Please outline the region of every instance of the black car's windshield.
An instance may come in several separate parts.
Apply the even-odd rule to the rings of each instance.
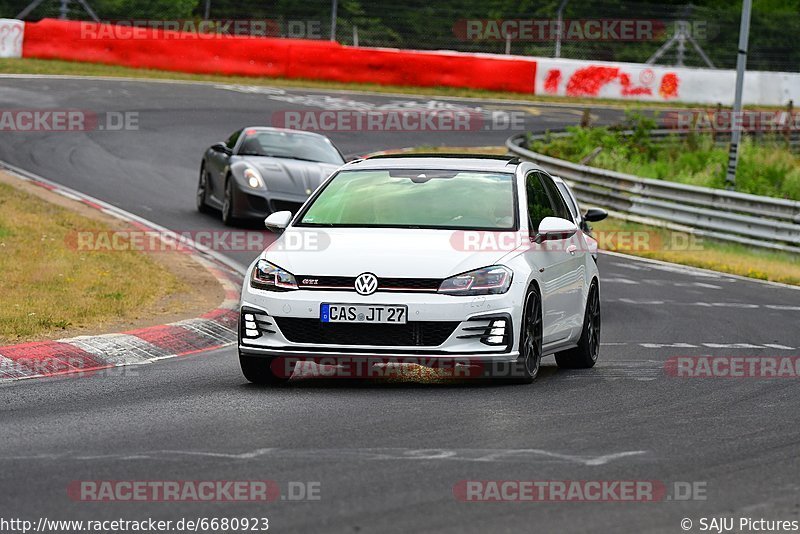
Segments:
[[[238,151],[239,155],[276,157],[341,165],[344,161],[340,154],[336,149],[327,139],[309,134],[278,131],[253,130],[244,131],[245,137]]]
[[[344,171],[336,175],[305,211],[299,223],[303,226],[338,226],[510,230],[515,228],[517,220],[513,174],[472,171],[391,169],[387,170]]]

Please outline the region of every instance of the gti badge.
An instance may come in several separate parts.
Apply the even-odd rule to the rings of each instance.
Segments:
[[[365,295],[369,295],[375,292],[378,286],[378,281],[376,276],[370,273],[363,273],[356,278],[354,286],[358,294]]]

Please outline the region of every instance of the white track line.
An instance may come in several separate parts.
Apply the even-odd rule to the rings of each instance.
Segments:
[[[599,250],[599,254],[622,258],[639,262],[669,267],[674,271],[684,274],[692,274],[715,275],[742,281],[764,284],[776,287],[795,290],[800,290],[800,286],[791,285],[778,282],[768,281],[727,273],[696,267],[672,263],[664,261],[630,255],[611,251]],[[601,265],[601,283],[602,281],[602,262]]]

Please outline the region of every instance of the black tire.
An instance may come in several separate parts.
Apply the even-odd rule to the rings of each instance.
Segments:
[[[201,213],[209,213],[211,210],[207,204],[206,201],[208,193],[208,175],[203,164],[200,170],[196,195],[196,204],[197,210]]]
[[[235,211],[235,205],[234,207],[235,197],[233,191],[233,177],[228,177],[226,181],[223,201],[222,210],[222,220],[225,225],[232,226],[236,225],[239,221],[232,215]]]
[[[289,381],[290,377],[279,376],[274,373],[272,367],[273,358],[248,356],[240,353],[239,358],[241,370],[244,376],[249,382],[260,385],[270,385],[272,386],[284,384]]]
[[[541,295],[536,287],[532,285],[526,293],[522,322],[520,326],[519,345],[520,356],[516,364],[516,369],[511,378],[515,383],[530,384],[535,379],[541,366],[543,338],[543,319]]]
[[[501,362],[485,361],[481,362],[482,377],[488,379],[497,379],[516,384],[531,384],[538,374],[542,358],[542,314],[541,297],[537,288],[531,285],[526,293],[522,319],[519,330],[519,358],[513,362]]]
[[[599,290],[597,282],[593,281],[590,287],[589,294],[587,301],[582,332],[577,347],[557,353],[555,357],[559,368],[574,369],[584,369],[593,367],[599,356],[601,321]]]

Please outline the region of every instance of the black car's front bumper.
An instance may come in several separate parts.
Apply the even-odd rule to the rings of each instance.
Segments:
[[[304,195],[296,195],[249,189],[245,190],[236,182],[233,188],[234,199],[232,215],[238,219],[262,219],[271,213],[282,211],[289,211],[296,213],[308,197]]]

